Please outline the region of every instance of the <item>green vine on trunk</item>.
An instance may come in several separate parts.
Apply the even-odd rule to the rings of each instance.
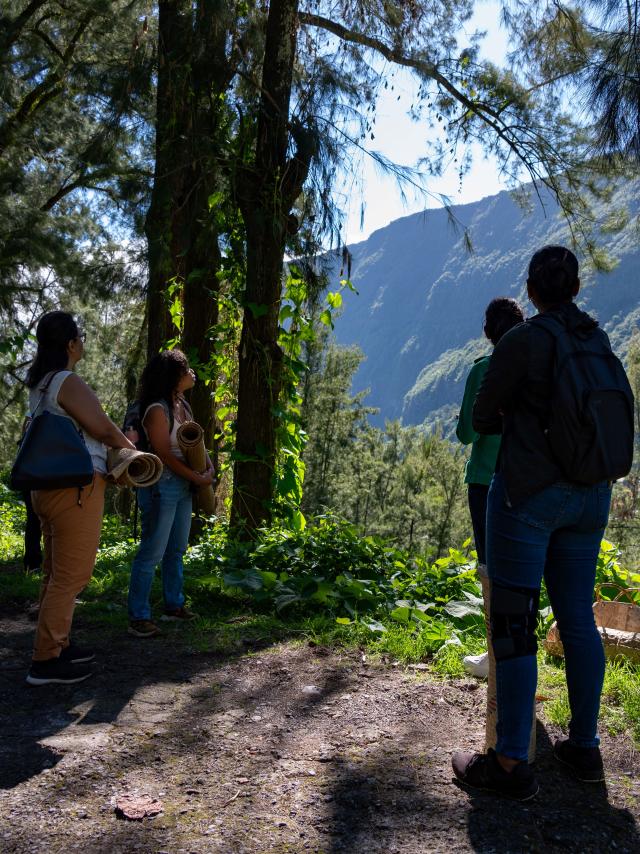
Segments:
[[[304,343],[315,339],[317,333],[313,319],[308,310],[308,287],[298,268],[291,265],[285,285],[279,316],[280,328],[278,343],[283,352],[282,385],[279,403],[272,410],[277,422],[276,437],[278,450],[274,475],[274,517],[280,519],[284,525],[297,532],[304,531],[306,520],[301,510],[305,467],[302,457],[308,437],[302,425],[302,384],[308,367],[302,357]],[[333,328],[335,313],[342,305],[342,292],[345,288],[355,290],[349,279],[341,279],[338,291],[327,293],[326,304],[319,317],[321,323]]]

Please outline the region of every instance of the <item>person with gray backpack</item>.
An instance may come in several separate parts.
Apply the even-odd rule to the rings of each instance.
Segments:
[[[613,480],[626,476],[632,465],[634,430],[634,400],[626,374],[598,323],[572,302],[580,290],[579,265],[574,253],[562,246],[545,246],[533,255],[528,270],[528,294],[539,313],[505,334],[496,346],[473,406],[472,426],[478,434],[502,434],[501,452],[488,494],[486,544],[487,570],[490,582],[492,647],[496,661],[497,747],[482,754],[459,751],[452,758],[454,774],[462,783],[523,801],[535,796],[539,787],[527,759],[537,680],[536,635],[541,580],[543,576],[565,650],[566,675],[571,713],[568,738],[556,742],[553,755],[582,781],[596,784],[605,778],[596,729],[605,667],[604,650],[595,624],[592,607],[597,559],[608,518]]]

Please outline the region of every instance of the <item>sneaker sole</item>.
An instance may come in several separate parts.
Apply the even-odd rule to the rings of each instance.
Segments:
[[[31,685],[38,686],[49,684],[74,684],[85,680],[91,677],[94,674],[90,672],[74,678],[48,677],[39,677],[28,674],[26,678],[26,682]]]
[[[130,627],[128,627],[128,633],[133,636],[141,638],[153,637],[158,635],[162,633],[158,630],[147,632],[141,632]]]
[[[535,791],[524,796],[515,795],[495,788],[476,786],[461,779],[456,776],[455,778],[459,783],[472,790],[489,793],[516,801],[523,802],[529,801],[536,797],[539,792],[539,785],[536,781],[536,787]]]
[[[556,760],[565,767],[569,768],[575,777],[577,779],[581,782],[597,784],[600,783],[605,782],[604,770],[599,778],[586,778],[581,776],[574,765],[561,758],[554,752],[553,755]]]

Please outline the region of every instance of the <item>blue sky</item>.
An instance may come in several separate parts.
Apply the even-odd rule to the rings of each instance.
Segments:
[[[408,198],[404,201],[393,177],[379,174],[379,168],[370,157],[363,156],[361,188],[354,184],[345,188],[348,215],[344,232],[345,243],[354,243],[365,239],[373,231],[400,217],[441,204],[436,198],[426,198],[418,192],[407,191]],[[413,167],[425,152],[426,130],[424,126],[411,120],[408,113],[417,90],[416,81],[408,71],[394,71],[390,70],[394,89],[388,88],[381,97],[376,115],[375,138],[369,147],[397,163]],[[427,187],[431,193],[447,195],[454,204],[468,203],[498,192],[505,187],[493,162],[485,159],[481,151],[473,151],[474,163],[470,172],[461,181],[454,164],[439,178],[428,178]],[[479,3],[475,15],[466,30],[470,33],[477,29],[488,31],[481,55],[500,65],[507,54],[507,35],[499,23],[499,3],[494,0]],[[364,222],[361,229],[361,206],[363,198],[365,203]]]

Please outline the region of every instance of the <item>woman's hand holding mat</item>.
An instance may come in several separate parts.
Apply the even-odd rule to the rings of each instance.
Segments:
[[[177,439],[188,466],[195,471],[202,473],[207,470],[207,454],[204,442],[204,432],[200,425],[193,421],[187,421],[180,426],[177,431]],[[215,503],[213,487],[208,484],[199,488],[197,492],[197,509],[204,516],[215,515]]]

